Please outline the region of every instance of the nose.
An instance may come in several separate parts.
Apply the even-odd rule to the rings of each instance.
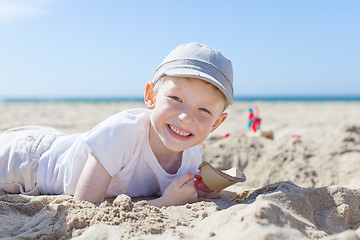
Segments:
[[[190,112],[186,112],[184,111],[180,113],[178,117],[181,122],[188,123],[192,122],[192,117]]]

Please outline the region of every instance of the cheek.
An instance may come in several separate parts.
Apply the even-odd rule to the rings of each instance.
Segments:
[[[211,132],[213,126],[215,121],[214,120],[214,119],[207,117],[201,116],[196,119],[198,119],[197,121],[199,126],[199,130],[200,129],[205,132]]]
[[[167,102],[158,102],[154,109],[152,114],[154,118],[153,119],[158,121],[170,115],[174,110]]]

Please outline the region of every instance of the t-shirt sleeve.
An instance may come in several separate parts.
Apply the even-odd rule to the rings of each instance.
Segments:
[[[109,174],[113,177],[118,173],[131,157],[132,154],[136,148],[138,136],[143,128],[139,127],[139,120],[134,116],[122,113],[119,113],[107,119],[90,131],[85,138],[83,142],[87,145],[89,152],[93,153]]]

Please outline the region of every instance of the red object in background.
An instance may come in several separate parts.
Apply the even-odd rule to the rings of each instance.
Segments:
[[[249,111],[249,115],[248,119],[249,121],[253,119],[254,117],[253,111],[250,107]]]
[[[223,135],[222,138],[226,138],[230,136],[230,133],[227,133]]]
[[[250,128],[253,132],[257,132],[255,131],[260,130],[261,120],[261,118],[259,116],[259,110],[257,106],[255,106],[255,111],[251,108],[249,108],[248,124],[249,130]]]
[[[252,124],[252,130],[255,132],[260,129],[261,119],[259,118],[255,118]]]

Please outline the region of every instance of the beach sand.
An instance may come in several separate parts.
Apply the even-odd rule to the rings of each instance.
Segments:
[[[124,195],[109,200],[98,206],[84,202],[76,204],[71,196],[29,196],[0,193],[0,239],[11,239],[198,239],[360,239],[360,103],[352,102],[244,102],[235,104],[228,109],[229,116],[225,123],[202,144],[203,159],[222,169],[237,167],[248,177],[246,182],[233,185],[221,192],[221,197],[215,200],[201,199],[196,203],[170,207],[159,208],[147,205],[144,199],[132,199]],[[121,110],[136,107],[143,107],[142,103],[100,103],[94,104],[76,103],[4,103],[0,105],[0,132],[9,128],[24,125],[44,125],[54,127],[66,133],[73,133],[89,130],[107,117]],[[259,106],[263,131],[272,131],[274,138],[270,139],[251,134],[247,127],[248,107]]]

